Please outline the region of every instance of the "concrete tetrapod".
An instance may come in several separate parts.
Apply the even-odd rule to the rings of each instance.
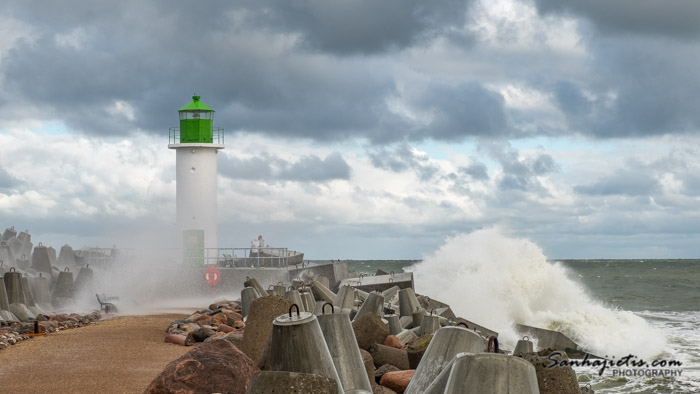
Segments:
[[[301,290],[300,295],[303,305],[303,307],[304,311],[311,312],[315,312],[316,302],[312,294],[306,288],[306,291],[302,291]]]
[[[412,288],[406,288],[402,289],[398,292],[399,296],[399,313],[401,317],[406,316],[411,316],[416,310],[420,309],[420,304]]]
[[[519,394],[539,394],[536,372],[534,366],[529,362],[519,357],[490,353],[483,353],[479,354],[468,354],[455,360],[448,379],[444,393],[449,394],[488,393]]]
[[[25,303],[24,294],[22,287],[21,274],[13,268],[3,276],[3,278],[9,304],[9,309],[20,321],[27,322],[35,319],[36,315],[28,309]]]
[[[345,285],[340,287],[333,303],[334,306],[345,309],[353,309],[356,297],[355,289],[349,285]]]
[[[9,307],[9,303],[5,286],[4,280],[0,280],[0,321],[11,322],[16,321],[20,320],[10,311]]]
[[[40,272],[38,277],[31,278],[30,283],[32,284],[32,288],[34,292],[35,299],[35,303],[45,312],[50,312],[54,309],[51,305],[51,294],[49,288],[49,279],[45,277]]]
[[[483,352],[486,348],[486,341],[480,336],[474,332],[458,326],[442,327],[436,331],[422,358],[410,383],[404,394],[422,394],[443,369],[456,354],[463,352],[478,353]]]
[[[291,288],[284,294],[284,298],[292,302],[292,304],[298,305],[302,310],[304,309],[303,302],[301,298],[301,296],[298,290],[296,289]]]
[[[521,355],[534,352],[533,343],[530,341],[528,336],[524,336],[523,339],[519,340],[518,341],[513,352],[513,355],[517,356],[521,356]]]
[[[402,330],[399,319],[399,316],[394,314],[390,314],[392,315],[385,315],[384,317],[387,321],[387,322],[389,329],[389,334],[391,335],[395,335],[399,334]]]
[[[420,325],[420,329],[418,335],[421,336],[434,333],[440,328],[440,320],[439,316],[431,314],[423,317]]]
[[[397,296],[401,288],[398,286],[394,286],[382,291],[382,295],[384,295],[385,299],[385,300],[390,301],[396,296]]]
[[[40,314],[46,315],[47,313],[40,308],[36,305],[34,294],[29,282],[29,278],[25,276],[26,277],[21,277],[22,288],[25,304],[30,311],[36,316]]]
[[[380,317],[380,318],[384,316],[384,310],[383,306],[384,302],[384,296],[380,293],[373,292],[368,294],[368,296],[358,311],[353,320],[356,320],[365,314],[369,313],[373,313]]]
[[[57,265],[61,267],[75,267],[76,264],[74,251],[70,245],[65,244],[60,249],[57,261]]]
[[[317,374],[335,380],[340,394],[344,393],[342,385],[316,316],[309,312],[299,312],[298,306],[292,305],[289,310],[289,314],[281,315],[274,320],[270,341],[268,361],[271,371],[282,371]],[[296,309],[296,313],[292,313],[292,309]]]
[[[252,287],[245,287],[241,292],[241,298],[242,316],[245,317],[247,316],[250,310],[250,306],[254,300],[261,296],[256,288]]]
[[[332,305],[328,303],[323,305],[323,308],[331,312],[328,314],[322,314],[316,317],[332,357],[334,365],[340,379],[343,390],[347,393],[372,393],[372,389],[371,384],[367,375],[365,369],[350,320],[347,314],[335,314]]]
[[[451,361],[445,366],[439,374],[430,384],[423,394],[443,394],[453,366],[456,361],[461,358],[472,353],[461,352],[455,355]]]
[[[246,281],[244,282],[244,286],[247,287],[253,287],[258,291],[259,297],[264,297],[270,294],[268,294],[268,293],[257,280],[256,278],[252,278],[246,277]]]
[[[44,247],[40,242],[39,245],[34,248],[34,252],[32,255],[32,261],[31,268],[35,269],[36,271],[45,273],[50,274],[52,270],[51,265],[49,254],[49,250],[45,245]]]
[[[74,291],[74,287],[73,274],[67,266],[64,270],[59,273],[56,282],[53,292],[52,297],[52,302],[55,307],[60,307],[64,306],[68,303],[73,299]]]
[[[311,289],[317,301],[321,301],[326,302],[333,303],[337,295],[331,291],[328,287],[319,282],[315,282],[311,285]]]
[[[95,293],[93,290],[93,278],[94,274],[92,269],[89,268],[89,264],[84,267],[80,267],[76,278],[75,279],[74,286],[75,292],[79,294],[84,293],[90,294]]]
[[[11,238],[16,237],[17,233],[17,232],[13,226],[10,227],[5,229],[5,230],[2,235],[1,239],[2,241],[6,241],[10,239]]]

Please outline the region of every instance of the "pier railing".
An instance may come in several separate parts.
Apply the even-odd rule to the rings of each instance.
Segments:
[[[260,248],[206,248],[184,249],[179,248],[155,249],[92,248],[75,251],[76,261],[79,265],[88,264],[94,267],[101,267],[106,268],[120,260],[125,261],[137,258],[162,258],[172,261],[183,261],[186,265],[194,267],[216,265],[221,267],[244,268],[280,268],[301,263],[299,252],[286,248],[268,247]]]

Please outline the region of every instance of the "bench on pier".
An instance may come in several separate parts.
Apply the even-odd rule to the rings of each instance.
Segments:
[[[97,300],[100,305],[100,309],[106,313],[117,313],[117,307],[110,301],[115,301],[119,300],[119,297],[108,297],[104,294],[96,294]]]

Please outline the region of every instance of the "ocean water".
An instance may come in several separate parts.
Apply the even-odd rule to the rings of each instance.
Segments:
[[[649,366],[639,368],[628,366],[608,368],[600,374],[600,367],[575,367],[581,385],[590,384],[596,393],[700,393],[700,260],[548,260],[537,245],[526,240],[506,237],[494,230],[483,230],[449,238],[439,249],[419,260],[364,260],[349,261],[349,268],[358,272],[373,274],[379,269],[397,272],[412,271],[417,292],[450,304],[455,313],[499,332],[500,341],[512,349],[519,338],[512,328],[515,322],[561,331],[591,353],[615,361],[631,355],[633,361],[645,360]],[[666,363],[672,360],[682,365],[651,367],[651,362]],[[667,376],[658,376],[664,370]]]

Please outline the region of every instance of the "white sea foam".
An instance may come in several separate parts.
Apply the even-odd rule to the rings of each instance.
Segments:
[[[666,342],[663,332],[650,326],[644,319],[630,312],[611,309],[588,295],[583,287],[571,278],[560,264],[548,262],[539,247],[530,241],[506,237],[494,228],[451,237],[436,251],[405,271],[414,271],[417,292],[448,303],[456,314],[497,331],[502,342],[514,344],[518,337],[513,328],[515,322],[563,332],[585,349],[596,355],[622,357],[630,354],[647,358],[659,355],[666,349]]]

